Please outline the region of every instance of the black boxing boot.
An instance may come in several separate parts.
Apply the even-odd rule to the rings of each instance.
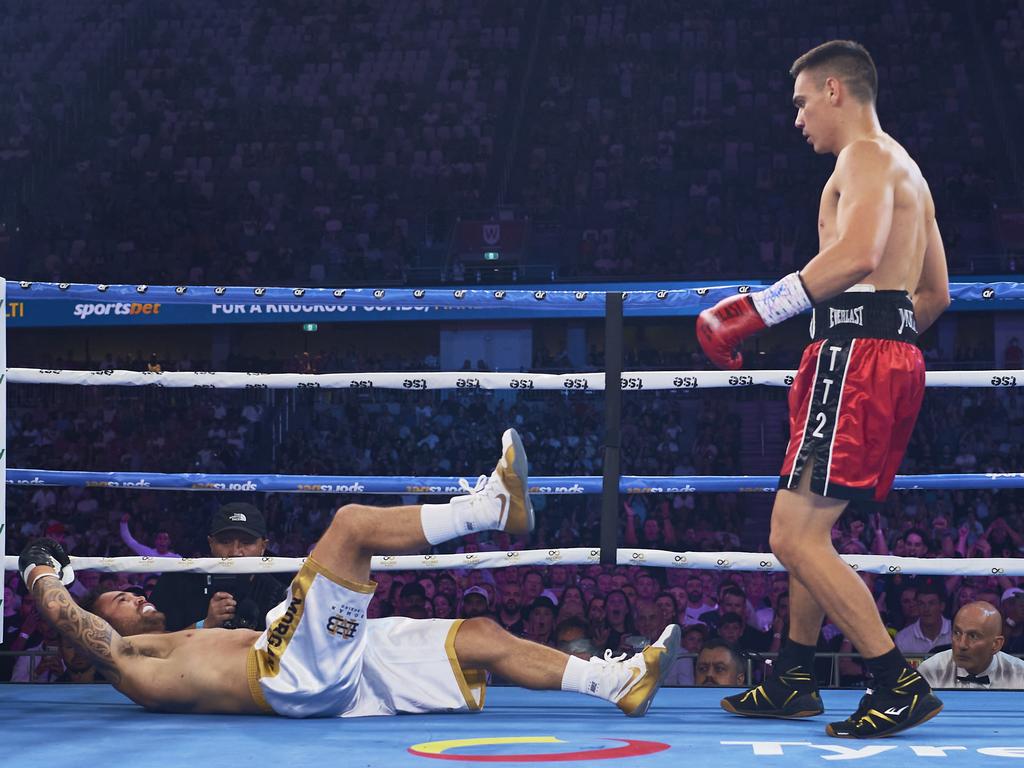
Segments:
[[[931,692],[931,688],[921,675],[904,664],[903,668],[898,672],[894,684],[869,691],[862,699],[857,711],[844,721],[829,724],[826,728],[827,735],[839,738],[866,739],[887,737],[925,722],[939,713],[944,704]]]
[[[824,709],[813,673],[815,647],[804,645],[787,640],[775,664],[775,672],[767,677],[763,683],[739,694],[724,698],[721,702],[722,708],[731,713],[744,716],[789,719],[800,719],[823,714]]]
[[[798,719],[816,716],[825,711],[813,677],[810,673],[801,667],[794,667],[767,678],[763,683],[744,692],[722,699],[721,704],[722,708],[731,713],[744,716],[789,719]]]

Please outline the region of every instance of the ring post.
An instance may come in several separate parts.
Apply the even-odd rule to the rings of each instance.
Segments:
[[[4,571],[2,565],[5,561],[6,521],[6,451],[7,447],[6,438],[7,409],[6,398],[7,375],[6,360],[6,318],[7,314],[6,293],[6,281],[0,276],[0,572]],[[3,598],[0,594],[0,637],[3,637]]]
[[[601,563],[607,565],[615,565],[617,561],[617,544],[620,468],[621,428],[621,377],[623,354],[623,293],[610,291],[606,294],[605,333],[605,411],[606,417],[602,496],[602,510],[600,531]]]

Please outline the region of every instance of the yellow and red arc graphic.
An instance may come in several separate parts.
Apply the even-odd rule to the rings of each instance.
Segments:
[[[506,737],[483,737],[435,741],[416,744],[407,749],[410,754],[426,758],[474,762],[557,762],[587,760],[620,759],[648,755],[668,749],[670,745],[659,742],[628,739],[600,739],[604,741],[617,742],[622,746],[561,752],[478,754],[461,751],[449,754],[449,750],[461,750],[468,747],[485,747],[497,745],[558,744],[571,743],[553,736],[510,736]]]

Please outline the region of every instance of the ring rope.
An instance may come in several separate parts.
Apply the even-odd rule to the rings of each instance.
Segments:
[[[334,389],[455,390],[503,390],[604,391],[605,373],[577,373],[555,374],[467,372],[376,372],[313,374],[271,374],[243,372],[142,372],[119,370],[84,371],[10,368],[7,380],[13,384],[45,384],[103,386],[146,386],[172,388],[257,389],[292,389],[313,388]],[[744,387],[759,385],[786,387],[791,385],[796,372],[791,370],[747,370],[743,371],[633,371],[621,373],[622,390],[685,390],[711,388]],[[1005,370],[980,371],[932,371],[926,373],[926,387],[1024,388],[1024,376]]]
[[[374,556],[370,568],[376,571],[502,568],[513,566],[566,565],[591,565],[600,563],[600,548],[575,547],[562,549],[502,551],[439,555]],[[114,557],[72,557],[70,562],[75,570],[93,570],[103,572],[157,573],[170,572],[209,573],[277,573],[298,572],[305,558],[272,557],[232,558],[165,558],[146,556]],[[856,571],[879,574],[987,576],[1024,576],[1024,558],[918,558],[872,555],[840,555]],[[661,550],[618,548],[617,565],[705,570],[783,572],[785,569],[771,553],[732,552],[676,552]],[[4,558],[4,570],[17,571],[17,556],[11,555]]]
[[[24,486],[63,486],[190,491],[237,491],[307,493],[453,495],[465,493],[458,481],[464,479],[471,484],[477,479],[442,476],[324,476],[314,475],[99,472],[28,469],[7,469],[7,485]],[[777,491],[778,476],[642,476],[622,475],[619,482],[620,493],[762,492]],[[1024,487],[1024,472],[1001,473],[898,475],[892,487],[896,490],[969,489],[1003,489]],[[531,478],[530,493],[541,495],[580,495],[601,493],[603,478],[599,476],[536,476]]]
[[[362,288],[303,288],[236,286],[180,286],[96,284],[11,281],[8,299],[50,299],[113,303],[117,302],[183,304],[203,304],[278,305],[272,314],[281,314],[284,320],[291,307],[308,308],[323,312],[344,312],[363,308],[371,310],[382,308],[421,309],[493,309],[502,306],[518,309],[535,309],[540,306],[578,315],[604,314],[605,290],[464,289]],[[760,280],[744,284],[731,283],[689,288],[627,290],[622,292],[626,311],[648,309],[698,311],[727,296],[751,292],[762,284]],[[984,302],[989,309],[1019,306],[1024,296],[1024,282],[994,282],[990,283],[950,283],[949,290],[952,302]]]

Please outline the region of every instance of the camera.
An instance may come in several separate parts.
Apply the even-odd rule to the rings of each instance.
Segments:
[[[241,580],[246,577],[229,574],[209,574],[206,579],[206,585],[204,593],[207,597],[211,597],[218,592],[225,592],[231,594],[237,602],[241,595],[246,592],[245,586]]]
[[[216,574],[207,575],[205,591],[206,598],[210,598],[218,592],[230,593],[236,602],[235,616],[222,625],[225,629],[245,628],[252,629],[256,628],[259,622],[259,605],[248,595],[250,587],[249,579],[246,575]]]

